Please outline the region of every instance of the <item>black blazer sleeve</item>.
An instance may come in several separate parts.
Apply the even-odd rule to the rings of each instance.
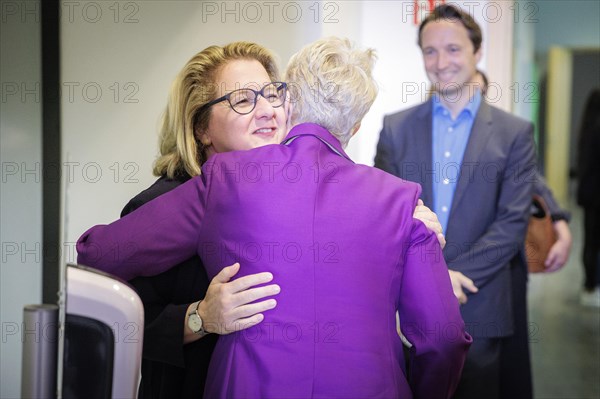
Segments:
[[[199,257],[196,256],[185,261],[173,268],[161,274],[150,277],[139,277],[130,281],[138,293],[143,302],[145,313],[143,356],[146,359],[179,367],[186,367],[183,340],[185,318],[187,309],[190,304],[204,297],[208,286],[208,278]],[[121,217],[134,211],[153,199],[177,187],[187,179],[172,180],[162,177],[155,184],[132,199],[123,209]]]

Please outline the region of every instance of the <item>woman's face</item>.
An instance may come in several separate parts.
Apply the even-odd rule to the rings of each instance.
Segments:
[[[258,96],[255,108],[252,112],[242,115],[234,111],[226,100],[212,106],[208,128],[201,135],[202,144],[208,145],[207,153],[209,157],[215,153],[251,149],[270,144],[279,144],[286,135],[286,105],[275,108],[262,96]],[[249,88],[259,91],[263,86],[271,81],[267,72],[260,62],[253,60],[235,60],[228,63],[218,74],[216,81],[218,85],[216,99],[236,89]]]

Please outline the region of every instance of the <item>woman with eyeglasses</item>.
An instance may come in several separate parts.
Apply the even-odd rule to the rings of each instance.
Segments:
[[[155,173],[162,176],[157,183],[134,199],[124,210],[125,214],[199,174],[201,165],[216,154],[229,151],[250,149],[280,142],[286,134],[285,116],[286,83],[277,82],[277,71],[271,55],[262,47],[249,43],[233,43],[223,47],[212,46],[199,53],[188,62],[174,83],[161,134],[161,156],[156,162]],[[239,264],[224,268],[216,274],[207,290],[208,280],[198,257],[194,257],[174,268],[157,276],[136,278],[132,282],[140,292],[146,306],[147,318],[144,347],[144,363],[140,393],[141,397],[198,396],[206,374],[206,367],[216,336],[210,333],[227,334],[257,325],[265,316],[261,313],[276,307],[273,298],[263,299],[279,293],[279,286],[274,284],[255,286],[271,281],[271,273],[247,274],[229,283],[239,270]],[[243,259],[262,249],[247,240],[242,247],[229,247],[216,238],[203,242],[205,253],[218,268],[228,263],[222,261]],[[268,159],[258,159],[255,163],[239,165],[239,169],[223,170],[215,163],[204,169],[205,177],[214,172],[226,177],[246,179],[245,184],[257,176],[257,166],[267,175],[277,165],[269,164]],[[292,242],[280,243],[276,240],[262,245],[263,256],[252,271],[270,270],[269,257],[282,254],[281,249],[287,245],[286,256],[291,256],[295,247]],[[144,263],[142,274],[149,276],[158,272],[162,266],[151,261]],[[415,214],[437,230],[437,225],[431,223],[432,215],[426,208],[419,207]],[[229,343],[241,337],[248,338],[252,333],[239,332],[227,337]],[[120,269],[112,269],[113,273],[128,278],[134,275]],[[218,385],[225,372],[220,372],[210,381]],[[326,336],[335,325],[329,324],[321,326]],[[106,266],[94,259],[93,265],[106,270]],[[186,209],[173,209],[174,213],[186,213]],[[79,258],[85,263],[84,249]],[[208,396],[216,392],[213,384]],[[242,269],[252,262],[242,262]],[[287,320],[286,312],[282,311],[283,319]],[[242,361],[240,369],[247,368]],[[158,254],[165,253],[157,247]],[[254,381],[259,387],[262,381]]]
[[[280,143],[286,133],[284,109],[281,105],[285,94],[285,85],[270,82],[279,80],[278,68],[271,52],[256,43],[238,42],[222,46],[211,46],[199,52],[190,59],[174,80],[163,120],[159,141],[160,155],[155,163],[153,173],[160,177],[153,185],[130,200],[121,213],[123,217],[155,198],[177,187],[200,173],[202,164],[214,153]],[[199,257],[195,255],[167,271],[152,277],[138,277],[130,280],[144,303],[145,321],[142,369],[139,398],[196,398],[202,395],[210,358],[218,336],[251,326],[262,321],[262,313],[275,305],[272,300],[264,300],[279,286],[269,283],[272,277],[271,273],[260,273],[232,280],[240,268],[237,264],[226,267],[210,281]],[[250,89],[262,89],[262,95],[269,99],[269,107],[259,106],[254,114],[253,91],[244,90],[232,92],[243,87]],[[228,101],[209,101],[225,94],[245,116],[232,111]],[[198,328],[196,309],[203,323],[212,327]]]

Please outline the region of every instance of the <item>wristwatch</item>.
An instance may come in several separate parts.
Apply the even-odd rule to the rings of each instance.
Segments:
[[[203,322],[198,312],[199,305],[203,301],[198,301],[193,311],[188,314],[188,326],[192,331],[194,333],[203,336],[209,334],[204,328]]]

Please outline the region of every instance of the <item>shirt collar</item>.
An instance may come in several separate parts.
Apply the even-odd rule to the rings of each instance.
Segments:
[[[285,139],[283,140],[284,142],[298,136],[314,136],[320,139],[336,150],[340,155],[349,160],[351,160],[349,156],[345,153],[339,140],[328,131],[327,129],[320,125],[312,123],[303,123],[293,127],[288,133]]]
[[[474,117],[478,110],[481,103],[482,98],[481,93],[479,89],[475,89],[475,92],[473,96],[468,102],[464,109],[458,114],[459,116],[465,112],[468,113],[470,117]],[[438,93],[434,93],[432,96],[433,111],[434,115],[440,112],[445,111],[449,113],[449,110],[442,104]]]

